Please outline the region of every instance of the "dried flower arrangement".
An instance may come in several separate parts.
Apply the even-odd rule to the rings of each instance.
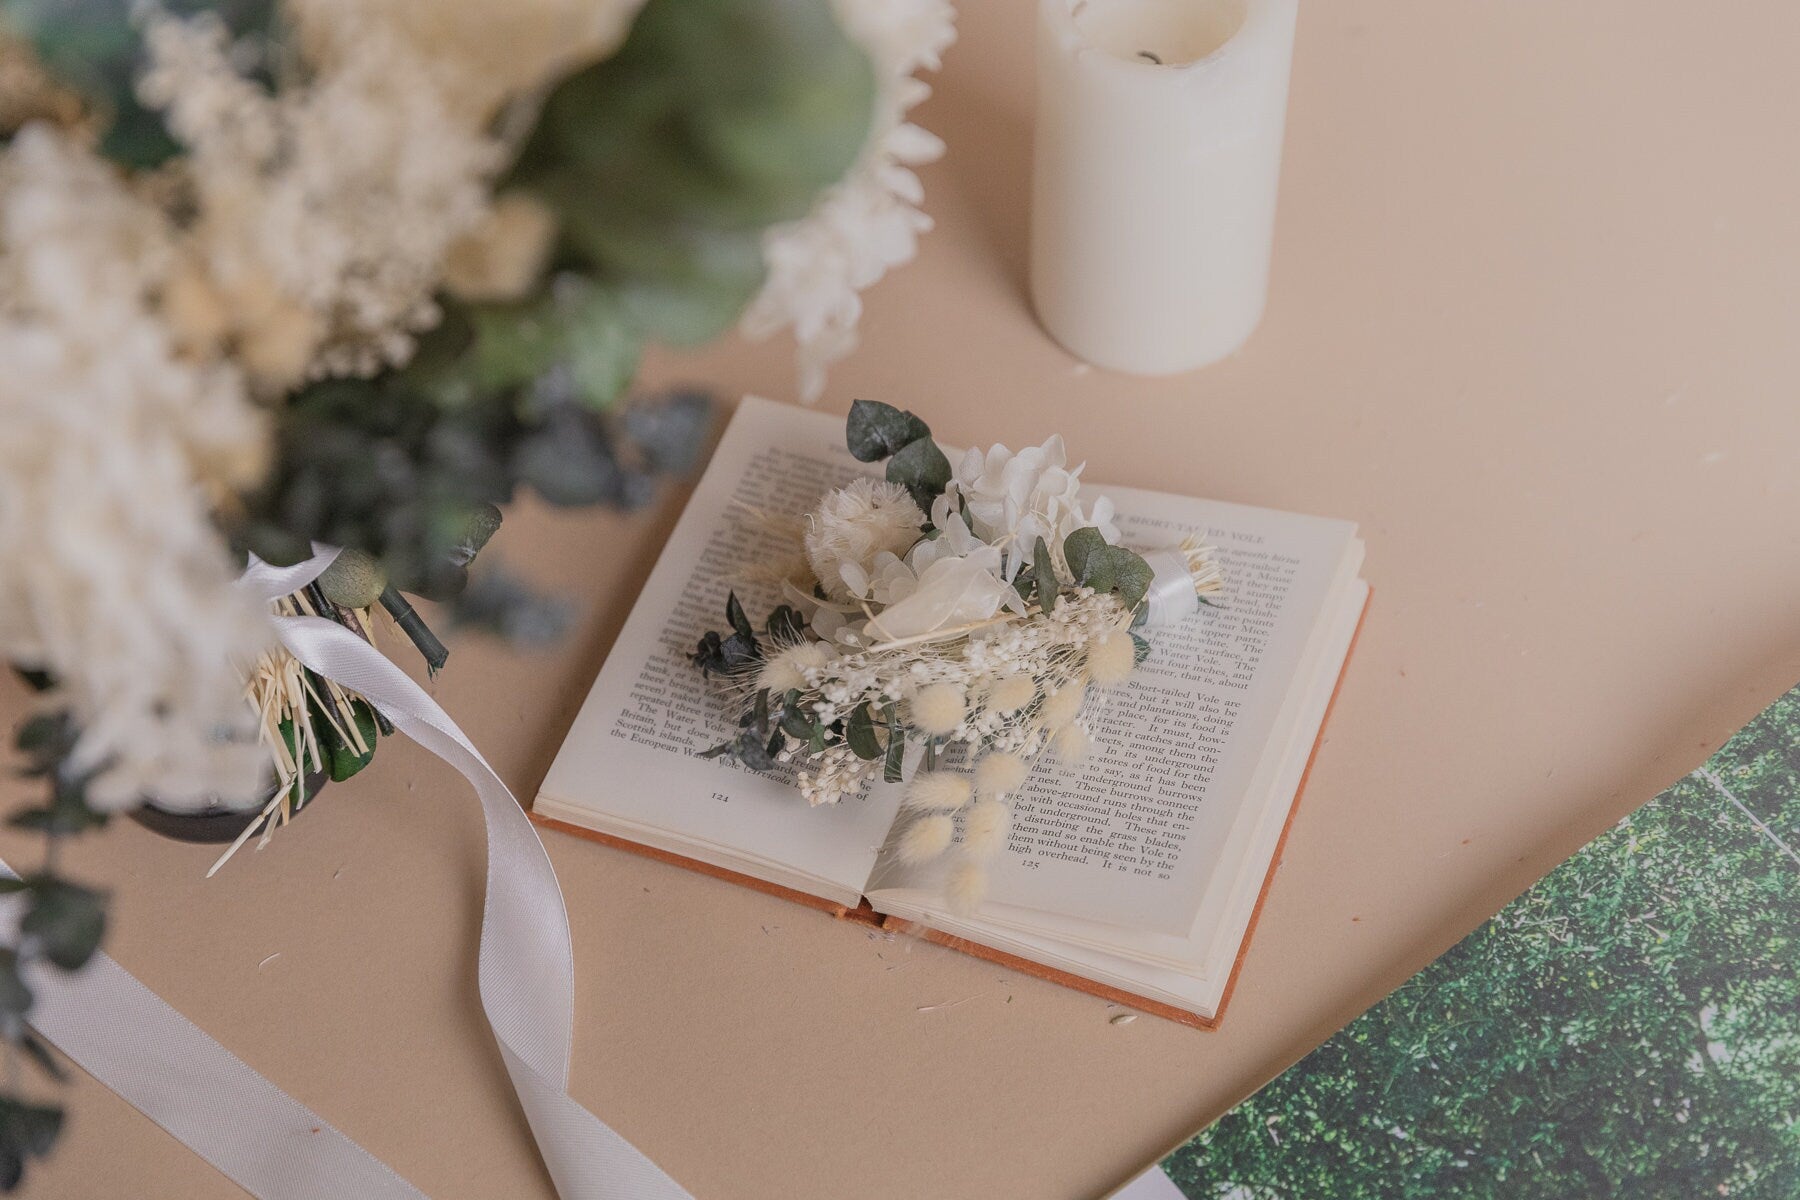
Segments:
[[[1153,595],[1185,592],[1197,605],[1223,586],[1211,549],[1190,542],[1145,556],[1121,546],[1108,499],[1086,500],[1059,436],[1015,454],[1003,446],[969,451],[954,468],[919,417],[885,404],[858,400],[849,413],[846,442],[858,461],[886,463],[886,479],[859,478],[827,494],[798,527],[805,570],[781,581],[784,600],[757,629],[733,593],[727,605],[728,630],[704,635],[691,659],[707,676],[718,676],[743,696],[736,734],[706,755],[729,756],[755,770],[793,770],[801,794],[812,804],[835,804],[876,780],[907,784],[903,806],[913,815],[896,848],[902,861],[921,864],[958,847],[945,884],[951,905],[965,913],[979,902],[987,884],[984,865],[1005,842],[1011,806],[1035,758],[1047,749],[1066,763],[1082,758],[1090,742],[1083,712],[1090,690],[1122,684],[1151,649],[1143,634]]]
[[[953,33],[948,0],[81,0],[0,0],[0,580],[0,651],[39,692],[38,714],[20,728],[16,744],[49,798],[15,819],[51,839],[45,866],[15,883],[23,933],[0,951],[0,1037],[49,1064],[25,1023],[32,964],[77,968],[102,940],[103,896],[56,873],[54,844],[153,797],[164,810],[236,809],[265,838],[307,803],[319,778],[346,779],[369,761],[385,728],[379,711],[273,648],[267,607],[233,584],[249,553],[276,564],[303,560],[316,542],[344,549],[330,572],[274,609],[329,617],[372,642],[398,629],[435,671],[448,653],[408,597],[437,601],[446,620],[524,639],[554,634],[557,606],[491,565],[467,569],[521,488],[557,505],[640,504],[660,474],[684,469],[704,437],[711,406],[695,393],[630,394],[643,346],[699,343],[737,325],[754,336],[792,329],[805,393],[853,343],[859,292],[909,256],[926,222],[912,169],[941,148],[904,118]],[[0,1088],[0,1189],[55,1140],[59,1110]]]

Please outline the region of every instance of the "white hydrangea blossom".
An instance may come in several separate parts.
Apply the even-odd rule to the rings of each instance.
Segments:
[[[152,792],[165,804],[195,803],[212,792],[251,800],[263,759],[242,694],[241,668],[263,649],[269,629],[261,608],[234,589],[226,549],[209,518],[210,491],[252,479],[264,458],[266,429],[235,368],[184,359],[153,311],[155,292],[174,253],[171,231],[158,210],[134,196],[108,166],[43,125],[23,129],[0,159],[0,491],[0,657],[50,670],[83,730],[74,761],[78,768],[109,766],[89,790],[93,803],[116,809]]]
[[[1006,552],[1005,578],[1012,579],[1032,558],[1037,538],[1045,538],[1058,573],[1068,574],[1062,548],[1067,537],[1081,527],[1097,527],[1108,544],[1118,542],[1112,502],[1102,495],[1087,510],[1080,498],[1080,476],[1085,463],[1070,470],[1063,438],[1056,434],[1037,447],[1029,447],[1015,454],[1002,444],[983,451],[971,448],[956,466],[950,488],[958,494],[975,534]]]
[[[954,11],[948,0],[835,0],[839,20],[872,58],[879,87],[871,136],[858,163],[844,180],[826,192],[805,219],[770,229],[763,244],[769,279],[742,319],[744,335],[759,339],[790,327],[796,340],[800,395],[809,403],[822,395],[828,366],[852,352],[857,342],[856,328],[862,309],[859,293],[916,255],[918,236],[932,228],[931,219],[920,210],[924,192],[913,168],[936,160],[945,148],[938,137],[904,119],[907,111],[931,93],[915,72],[939,68],[943,51],[954,41]]]

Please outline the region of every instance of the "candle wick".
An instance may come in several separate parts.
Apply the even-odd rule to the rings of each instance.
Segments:
[[[1163,60],[1155,54],[1147,50],[1139,50],[1138,56],[1147,60],[1156,65],[1163,65]]]

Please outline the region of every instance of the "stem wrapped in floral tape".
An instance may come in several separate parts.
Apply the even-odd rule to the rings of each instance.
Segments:
[[[1083,710],[1091,691],[1121,685],[1151,650],[1143,631],[1191,618],[1223,585],[1212,548],[1191,541],[1142,554],[1121,545],[1109,499],[1086,500],[1059,436],[1015,454],[1003,446],[968,451],[954,467],[917,416],[885,404],[858,400],[849,414],[846,442],[858,461],[886,463],[884,479],[860,478],[828,493],[797,526],[801,566],[780,582],[784,601],[757,626],[733,593],[727,604],[728,630],[704,635],[691,661],[742,694],[737,731],[706,754],[733,757],[756,770],[791,770],[809,804],[835,803],[877,780],[906,784],[905,807],[912,815],[896,846],[902,861],[920,864],[956,850],[944,880],[950,903],[965,913],[980,902],[986,886],[985,864],[1005,843],[1011,804],[1036,758],[1047,750],[1066,764],[1084,756],[1090,740]]]

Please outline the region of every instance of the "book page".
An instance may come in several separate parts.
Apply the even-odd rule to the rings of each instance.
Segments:
[[[789,779],[753,772],[732,761],[700,759],[696,754],[724,740],[735,726],[736,710],[717,681],[706,681],[687,657],[704,630],[725,628],[726,597],[733,588],[756,621],[780,600],[773,586],[744,582],[758,563],[793,549],[758,523],[757,513],[793,515],[813,509],[822,493],[870,469],[847,454],[841,419],[747,396],[735,417],[640,596],[541,788],[539,809],[556,818],[583,824],[580,810],[606,815],[610,830],[622,824],[670,833],[689,843],[722,849],[756,875],[755,863],[773,864],[822,879],[859,896],[897,810],[898,789],[877,789],[834,806],[809,808]]]
[[[1190,535],[1217,546],[1225,578],[1224,592],[1192,619],[1147,631],[1152,653],[1126,685],[1098,694],[1087,707],[1093,745],[1085,761],[1071,766],[1044,755],[1017,799],[1008,843],[992,870],[990,902],[1187,938],[1212,874],[1235,866],[1220,861],[1234,821],[1245,806],[1285,704],[1294,702],[1300,664],[1342,579],[1355,528],[1343,522],[1127,489],[1100,487],[1116,503],[1122,543],[1145,551],[1173,545]],[[874,877],[879,888],[935,888],[929,871],[906,870],[885,857]]]

